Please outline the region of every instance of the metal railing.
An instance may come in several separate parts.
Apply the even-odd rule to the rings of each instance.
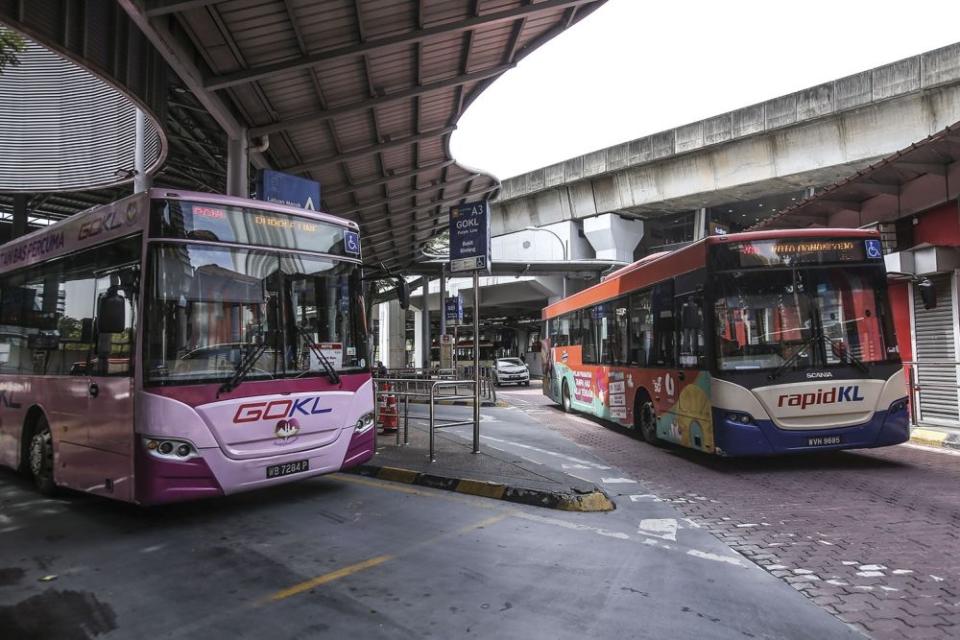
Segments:
[[[449,427],[473,425],[473,453],[479,453],[479,411],[476,405],[475,380],[456,379],[452,374],[443,378],[430,378],[428,373],[421,370],[405,370],[407,376],[389,377],[374,377],[375,399],[374,397],[375,423],[379,425],[381,421],[381,400],[387,401],[390,396],[397,398],[397,424],[396,444],[401,445],[401,431],[404,445],[409,445],[409,406],[411,402],[424,402],[428,405],[429,457],[431,462],[435,461],[435,430]],[[435,408],[438,401],[450,401],[453,400],[470,400],[474,406],[471,419],[467,420],[443,419],[437,419]],[[402,429],[400,424],[402,418]]]
[[[955,393],[960,392],[960,379],[957,374],[960,369],[960,362],[945,360],[925,360],[921,361],[904,361],[903,364],[910,374],[907,380],[910,411],[912,424],[917,425],[922,417],[920,413],[920,393],[925,390],[951,391]],[[952,375],[957,382],[953,384],[938,382],[921,382],[921,369],[925,367],[934,367],[942,370],[953,367]],[[958,411],[960,411],[960,397],[958,397]],[[957,419],[960,421],[960,414]]]
[[[458,369],[451,368],[447,369],[429,368],[402,368],[388,369],[385,378],[409,380],[415,381],[414,386],[424,391],[428,389],[430,381],[441,380],[473,380],[473,366],[465,366]],[[496,402],[496,388],[493,367],[481,367],[480,388],[480,397],[482,401]],[[450,391],[455,394],[455,390]]]

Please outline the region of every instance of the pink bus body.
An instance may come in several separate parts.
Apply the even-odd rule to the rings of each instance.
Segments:
[[[359,238],[355,224],[329,215],[276,204],[208,194],[156,189],[84,212],[0,247],[0,465],[31,471],[50,469],[54,485],[146,505],[224,495],[334,472],[368,461],[374,453],[373,396],[360,282]],[[110,330],[106,298],[123,305],[123,329]],[[44,442],[49,442],[51,462],[44,468]]]

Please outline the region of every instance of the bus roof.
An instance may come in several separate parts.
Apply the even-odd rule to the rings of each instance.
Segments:
[[[760,240],[799,238],[879,238],[879,232],[872,230],[859,229],[809,228],[811,229],[767,230],[710,236],[670,252],[659,252],[643,258],[612,273],[598,283],[544,308],[542,318],[547,319],[581,308],[616,298],[629,292],[652,284],[671,276],[689,272],[706,265],[707,246],[735,242],[744,242]]]
[[[308,210],[281,204],[209,193],[170,189],[153,188],[148,192],[135,194],[119,200],[87,209],[58,222],[20,237],[0,246],[0,273],[9,271],[100,244],[106,241],[127,236],[143,231],[146,227],[149,214],[149,202],[154,199],[171,199],[250,208],[293,215],[342,226],[354,230],[358,229],[357,223],[325,213]]]

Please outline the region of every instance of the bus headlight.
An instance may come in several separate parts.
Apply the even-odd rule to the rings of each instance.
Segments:
[[[355,425],[355,434],[362,434],[370,430],[374,426],[375,417],[374,412],[368,412],[359,418]]]
[[[742,413],[728,413],[725,418],[728,421],[746,425],[751,423],[754,421],[750,415]]]
[[[185,441],[170,439],[144,438],[143,443],[145,448],[149,454],[160,459],[184,461],[200,456],[194,446],[190,443]]]

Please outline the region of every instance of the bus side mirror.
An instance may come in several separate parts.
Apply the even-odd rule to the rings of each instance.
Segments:
[[[97,326],[99,334],[110,333],[121,333],[125,328],[125,300],[115,292],[108,292],[99,301],[97,317]]]
[[[917,289],[919,290],[924,307],[927,310],[936,308],[937,304],[937,297],[934,283],[928,278],[924,278],[917,283]]]
[[[396,290],[397,292],[399,303],[401,309],[406,310],[409,305],[409,286],[406,280],[398,277]]]

